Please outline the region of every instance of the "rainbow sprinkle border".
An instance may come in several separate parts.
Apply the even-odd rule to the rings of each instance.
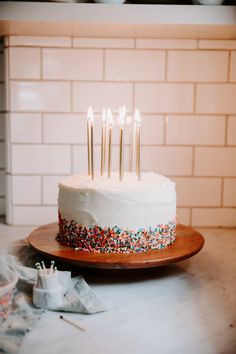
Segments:
[[[150,250],[159,250],[171,245],[175,239],[176,222],[174,220],[165,225],[161,224],[155,227],[151,227],[148,229],[140,229],[136,232],[131,230],[123,229],[117,226],[113,227],[101,228],[100,226],[96,225],[92,227],[85,227],[76,223],[74,220],[69,221],[61,217],[60,211],[59,214],[59,231],[55,239],[62,244],[74,248],[79,251],[103,253],[135,253],[146,252]]]

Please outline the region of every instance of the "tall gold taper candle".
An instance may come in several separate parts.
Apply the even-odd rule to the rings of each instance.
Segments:
[[[124,168],[123,163],[124,158],[123,153],[123,131],[125,119],[126,110],[124,106],[120,108],[119,109],[119,113],[118,122],[120,126],[120,138],[119,155],[119,177],[120,181],[122,181]]]
[[[106,111],[107,110],[103,109],[102,114],[102,128],[101,145],[101,176],[103,176],[105,167],[106,149]]]
[[[113,118],[111,110],[108,110],[107,115],[108,115],[109,125],[109,133],[108,150],[108,176],[110,179],[111,174],[111,170],[112,156],[112,130]]]
[[[135,111],[135,116],[134,118],[136,126],[136,171],[139,181],[141,178],[141,118],[140,114],[138,110]]]
[[[91,122],[91,171],[92,179],[94,179],[94,124],[95,123]]]
[[[88,169],[88,175],[91,175],[91,117],[93,113],[91,107],[88,108],[87,117],[87,151]]]
[[[136,139],[136,121],[134,121],[133,130],[132,144],[131,159],[131,174],[135,168],[136,151],[136,142],[137,144]]]

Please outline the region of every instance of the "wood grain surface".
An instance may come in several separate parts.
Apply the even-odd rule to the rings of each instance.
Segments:
[[[173,244],[161,250],[152,251],[134,254],[115,254],[91,253],[76,251],[72,248],[60,244],[55,239],[58,229],[57,222],[36,228],[29,236],[28,239],[30,246],[43,255],[48,256],[59,261],[68,263],[82,267],[98,268],[105,269],[127,269],[148,268],[166,265],[168,264],[177,262],[191,257],[200,251],[204,244],[204,239],[202,235],[192,228],[178,223],[176,231],[176,239]]]

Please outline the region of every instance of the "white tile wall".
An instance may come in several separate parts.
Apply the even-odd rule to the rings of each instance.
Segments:
[[[228,66],[227,68],[228,58],[228,52],[224,51],[186,51],[169,51],[168,58],[167,79],[169,81],[204,82],[208,81],[212,82],[227,81]]]
[[[71,163],[70,146],[64,145],[12,145],[12,174],[66,174],[71,172]]]
[[[197,40],[193,39],[165,39],[159,38],[161,39],[138,39],[136,40],[136,44],[137,48],[152,49],[196,49],[197,47]]]
[[[3,68],[4,64],[4,58],[3,51],[2,53],[0,48],[0,81],[4,81],[4,66]]]
[[[63,175],[59,175],[61,176],[44,176],[43,179],[42,183],[43,195],[43,204],[46,205],[57,205],[58,191],[58,185],[59,181],[63,179],[65,176]]]
[[[39,113],[11,113],[8,118],[10,121],[10,130],[11,142],[14,143],[39,143],[42,141],[41,124],[41,114]]]
[[[67,37],[56,37],[32,36],[10,36],[9,39],[9,46],[14,46],[35,47],[70,47],[71,45],[71,38]]]
[[[5,161],[5,142],[0,142],[0,169],[4,169],[6,164]]]
[[[165,64],[165,51],[128,50],[107,50],[105,58],[106,63],[105,70],[105,77],[107,80],[126,81],[164,81],[165,72],[164,68]]]
[[[132,100],[132,83],[105,83],[75,82],[73,85],[73,112],[86,112],[89,106],[91,106],[96,110],[101,112],[104,107],[110,107],[116,110],[120,105],[125,105],[128,111],[132,111],[133,107]]]
[[[143,146],[142,151],[142,167],[144,171],[152,171],[166,175],[171,176],[178,176],[182,175],[187,176],[192,174],[192,147],[153,147],[151,150],[149,147]]]
[[[73,38],[73,47],[92,48],[123,48],[121,49],[128,48],[133,48],[134,46],[134,39],[122,38],[117,39],[115,40],[112,38],[79,38],[75,38],[77,37]]]
[[[186,225],[190,225],[191,223],[190,219],[191,215],[191,209],[189,208],[184,208],[178,207],[177,210],[177,217],[176,219],[177,223],[178,223]]]
[[[49,206],[13,206],[12,211],[13,216],[12,217],[12,223],[15,225],[40,225],[49,223],[54,222],[57,220],[57,207]]]
[[[195,170],[194,168],[195,175],[202,176],[236,176],[236,164],[234,163],[236,160],[236,148],[230,147],[223,147],[221,148],[217,147],[213,148],[203,147],[197,147],[195,153],[196,151],[195,158]]]
[[[0,213],[1,217],[5,212],[5,194],[6,196],[5,187],[5,177],[6,159],[5,152],[6,148],[5,133],[5,113],[4,115],[5,109],[5,90],[6,86],[4,82],[4,62],[3,45],[3,41],[0,37]]]
[[[223,116],[208,116],[186,115],[183,116],[179,115],[167,115],[166,134],[166,140],[167,144],[174,145],[179,145],[177,144],[186,145],[225,145],[225,136],[226,118]]]
[[[95,111],[95,145],[96,169],[100,168],[101,112],[104,107],[117,110],[120,105],[125,105],[130,116],[136,107],[142,112],[142,170],[150,170],[167,175],[177,183],[177,219],[180,223],[196,226],[236,226],[236,114],[235,85],[236,41],[181,39],[102,38],[9,36],[5,53],[6,79],[4,84],[3,63],[3,54],[0,49],[0,92],[10,92],[7,121],[7,141],[4,133],[4,94],[0,95],[0,214],[5,210],[5,196],[7,192],[7,222],[14,224],[26,224],[35,225],[48,223],[57,220],[57,201],[58,181],[66,175],[87,171],[86,124],[86,111],[91,104]],[[130,169],[130,144],[132,140],[132,125],[126,125],[125,130],[125,170]],[[113,126],[112,171],[117,170],[119,134],[118,125]],[[8,153],[6,161],[4,150],[6,146]],[[4,184],[5,167],[8,173]]]
[[[236,227],[236,208],[197,208],[192,210],[192,225],[194,226],[209,227],[223,227],[221,226],[230,227]]]
[[[42,54],[43,76],[44,79],[73,80],[101,80],[103,75],[103,55],[102,50],[90,49],[43,49]]]
[[[236,113],[236,99],[235,101],[236,84],[199,84],[197,87],[196,110],[197,113],[210,114],[232,114]]]
[[[5,115],[2,113],[0,113],[0,141],[4,140],[5,138]]]
[[[41,177],[39,176],[12,176],[12,201],[13,205],[21,204],[22,205],[30,205],[41,204]]]
[[[71,114],[44,114],[43,121],[43,135],[45,143],[58,143],[65,144],[63,143],[72,144],[86,144],[86,125],[87,127],[85,115]]]
[[[5,172],[4,170],[0,170],[0,196],[1,198],[5,196]]]
[[[234,207],[236,203],[236,179],[234,178],[226,178],[224,179],[223,194],[223,205],[226,206],[230,207]]]
[[[227,144],[230,145],[236,145],[236,116],[230,116],[228,119],[228,127],[227,140]]]
[[[221,206],[221,178],[195,178],[191,177],[189,178],[173,178],[176,183],[178,206],[185,207],[192,207],[199,206],[203,207],[208,206]]]
[[[9,48],[9,66],[10,70],[9,74],[11,79],[40,79],[41,73],[40,55],[41,55],[39,48]],[[24,65],[21,65],[23,61]]]
[[[3,111],[5,107],[5,88],[4,84],[0,82],[0,107],[1,111]]]
[[[70,94],[70,84],[67,82],[54,82],[50,81],[46,82],[34,81],[11,81],[10,93],[11,107],[10,106],[11,111],[16,111],[23,112],[21,111],[54,112],[69,112],[71,107]]]
[[[192,113],[193,111],[194,89],[192,84],[155,83],[137,83],[135,86],[135,107],[139,108],[141,112],[146,113],[172,113],[176,112],[183,113]]]

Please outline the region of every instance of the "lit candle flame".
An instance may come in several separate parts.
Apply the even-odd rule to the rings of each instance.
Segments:
[[[134,122],[140,126],[141,124],[141,117],[140,113],[136,108],[134,115]]]
[[[87,119],[90,123],[94,123],[94,113],[92,108],[91,105],[88,109],[87,115]]]

